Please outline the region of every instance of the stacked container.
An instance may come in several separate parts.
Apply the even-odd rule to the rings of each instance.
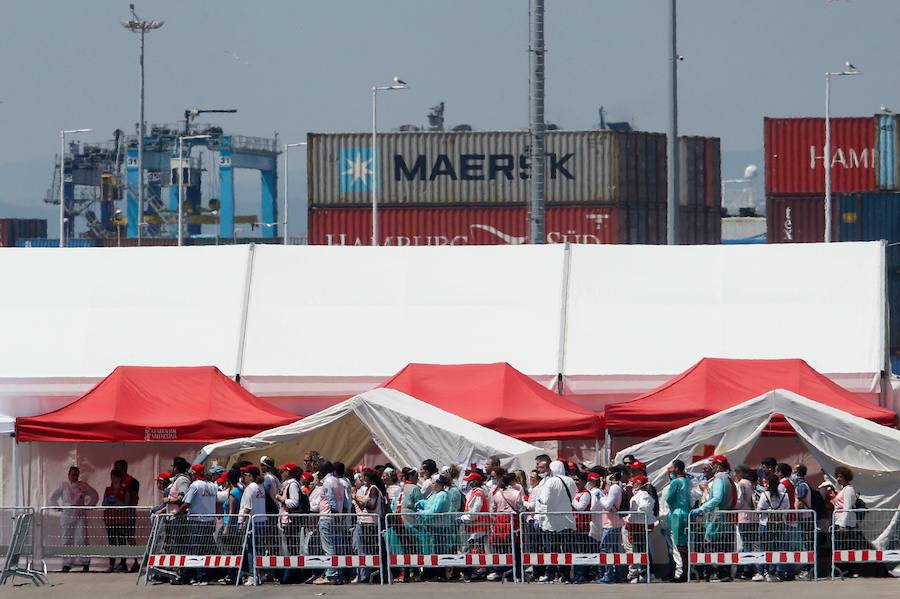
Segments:
[[[831,119],[832,139],[832,239],[836,241],[864,241],[887,240],[889,244],[900,244],[900,130],[897,115],[880,114],[870,117]],[[824,118],[779,119],[768,118],[764,120],[767,210],[767,234],[769,243],[820,242],[824,240],[825,216],[824,189]],[[887,256],[891,354],[900,357],[900,245],[888,245]]]
[[[42,238],[46,238],[47,234],[47,219],[0,219],[0,247],[15,247],[18,240],[23,239]]]
[[[372,227],[371,188],[374,179],[379,185],[379,241],[380,245],[514,244],[528,241],[529,141],[528,131],[488,131],[484,132],[391,132],[378,135],[378,162],[371,155],[371,136],[366,133],[309,134],[309,237],[312,244],[369,245]],[[666,242],[666,136],[642,132],[593,131],[552,131],[547,133],[546,232],[548,242],[659,244]],[[681,195],[682,243],[718,243],[721,200],[718,139],[683,138],[680,169],[687,188]]]

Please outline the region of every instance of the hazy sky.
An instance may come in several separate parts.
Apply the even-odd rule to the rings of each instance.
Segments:
[[[469,123],[482,130],[527,127],[528,0],[333,0],[323,1],[145,0],[136,4],[140,17],[166,20],[164,28],[147,36],[147,122],[175,122],[187,107],[236,107],[240,112],[217,119],[230,133],[266,136],[277,131],[283,141],[302,141],[307,131],[356,131],[370,128],[370,87],[399,74],[412,85],[410,91],[388,95],[379,104],[381,125],[424,124],[428,108],[445,100],[447,124]],[[726,177],[738,176],[745,162],[761,155],[763,115],[820,115],[823,111],[823,73],[852,61],[865,75],[834,82],[832,102],[834,115],[869,115],[882,104],[900,109],[900,0],[681,0],[679,8],[681,133],[721,136]],[[105,141],[115,128],[131,129],[138,118],[137,38],[118,24],[128,17],[128,2],[100,0],[66,2],[43,0],[3,0],[0,22],[0,216],[53,216],[53,209],[41,201],[50,181],[59,128],[93,127],[97,132],[84,140]],[[597,108],[605,104],[610,119],[632,120],[640,129],[665,131],[667,0],[547,0],[547,118],[565,128],[590,128],[598,121]],[[238,209],[243,213],[257,209],[256,182],[247,173],[238,179]],[[292,169],[292,214],[299,213],[305,194],[301,155]]]

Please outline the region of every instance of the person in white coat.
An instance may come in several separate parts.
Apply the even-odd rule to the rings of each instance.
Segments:
[[[70,509],[76,507],[93,506],[97,504],[99,499],[98,492],[85,481],[79,480],[80,474],[79,468],[73,466],[68,469],[67,480],[61,483],[51,494],[49,498],[50,505],[63,508],[60,515],[60,525],[62,533],[62,545],[67,546],[86,546],[85,521],[86,514],[83,509]],[[90,559],[65,557],[63,561],[62,571],[66,572],[70,571],[72,567],[80,565],[85,572],[89,571]]]
[[[537,502],[543,508],[539,511],[544,512],[541,527],[543,553],[567,553],[571,547],[571,537],[576,525],[572,504],[577,488],[573,480],[565,474],[565,467],[562,461],[556,460],[550,463],[550,472],[541,485],[540,492]],[[545,573],[538,581],[544,583],[553,582],[557,576],[563,581],[567,578],[567,570],[550,566]]]

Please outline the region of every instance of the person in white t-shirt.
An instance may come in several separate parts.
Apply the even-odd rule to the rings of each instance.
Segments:
[[[178,510],[177,514],[187,514],[188,518],[186,531],[190,536],[186,543],[188,552],[197,555],[215,555],[217,551],[214,537],[215,531],[215,519],[218,489],[216,484],[207,478],[207,474],[202,465],[197,464],[191,467],[195,479],[190,485]],[[208,584],[209,572],[205,567],[196,571],[196,583],[202,585]]]
[[[244,484],[244,490],[241,499],[241,520],[245,525],[250,522],[248,517],[266,515],[265,492],[262,477],[259,468],[255,466],[250,466],[243,470],[242,476]]]

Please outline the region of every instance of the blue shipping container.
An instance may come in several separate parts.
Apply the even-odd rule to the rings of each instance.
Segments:
[[[877,155],[876,164],[876,185],[879,190],[897,190],[900,183],[900,176],[898,160],[898,145],[900,145],[900,126],[898,126],[898,115],[879,114],[875,116],[876,128],[876,146],[875,150]]]
[[[59,248],[59,239],[35,238],[29,239],[16,239],[16,247],[23,248],[27,247],[44,248]],[[81,238],[67,239],[67,247],[97,247],[98,243],[96,239]]]
[[[900,242],[900,192],[874,192],[857,194],[839,194],[838,199],[839,210],[838,219],[838,238],[842,241],[867,241],[886,240],[890,243]]]

